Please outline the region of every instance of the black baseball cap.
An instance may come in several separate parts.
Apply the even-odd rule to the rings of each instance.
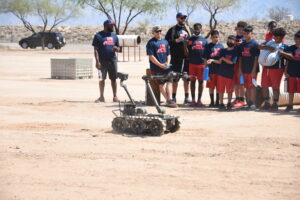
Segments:
[[[176,18],[187,17],[187,15],[183,14],[180,12],[176,14]]]

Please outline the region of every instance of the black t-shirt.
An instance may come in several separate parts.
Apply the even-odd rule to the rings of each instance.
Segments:
[[[255,57],[258,57],[260,52],[258,48],[258,43],[254,40],[253,39],[249,42],[243,41],[243,42],[239,47],[239,57],[243,58],[242,59],[242,72],[248,74],[252,72],[253,67],[255,59]],[[257,67],[258,69],[258,65],[257,63]]]
[[[159,40],[155,39],[157,38],[153,38],[149,40],[146,47],[147,55],[153,55],[159,62],[163,64],[167,62],[167,57],[168,57],[170,53],[169,49],[169,45],[167,41],[163,39]],[[151,69],[158,73],[163,73],[169,70],[165,70],[157,66],[149,60],[150,64],[150,69]]]
[[[174,58],[183,59],[184,57],[184,47],[183,42],[177,43],[174,41],[177,39],[181,36],[182,36],[187,40],[192,36],[190,35],[189,34],[189,30],[188,32],[185,26],[182,27],[177,25],[175,27],[174,37],[172,34],[174,26],[169,29],[165,37],[165,38],[168,42],[170,46],[170,50],[172,58],[173,60]],[[190,34],[192,32],[191,28],[190,30]]]
[[[231,50],[226,49],[222,49],[220,55],[220,57],[223,57],[228,59],[232,61],[234,63],[232,64],[228,64],[225,62],[223,60],[220,66],[218,71],[218,75],[231,79],[233,79],[234,75],[234,65],[237,61],[238,55],[237,49],[235,48]]]
[[[208,43],[206,39],[204,37],[200,36],[193,36],[189,39],[188,43],[189,49],[189,62],[192,64],[199,65],[204,64],[204,60],[205,58],[204,54],[206,47]]]
[[[293,60],[287,60],[288,64],[287,73],[292,77],[300,77],[300,47],[295,46],[297,45],[291,45],[293,46],[289,46],[285,51],[288,53],[291,53],[293,56]]]
[[[205,49],[205,57],[207,60],[210,59],[219,60],[221,58],[220,55],[222,49],[224,49],[224,47],[223,45],[219,43],[215,44],[213,43],[209,43]],[[211,63],[209,66],[209,73],[212,74],[216,74],[218,70],[220,65],[215,63]]]

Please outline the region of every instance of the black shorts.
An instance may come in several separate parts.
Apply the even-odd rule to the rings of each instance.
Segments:
[[[171,58],[171,65],[172,63],[171,69],[172,71],[181,73],[186,72],[189,74],[189,60],[187,59],[179,58],[181,59],[175,58]],[[180,80],[178,79],[174,79],[173,83],[174,82],[178,82]]]
[[[169,80],[156,80],[157,84],[162,85],[168,82],[172,82]],[[164,72],[161,72],[155,74],[157,75],[161,75],[165,76],[170,72],[168,71]]]
[[[101,68],[102,69],[98,70],[98,76],[100,80],[105,80],[107,77],[107,73],[108,73],[110,81],[111,80],[116,80],[117,78],[118,67],[117,66],[117,61],[100,61],[101,67]]]

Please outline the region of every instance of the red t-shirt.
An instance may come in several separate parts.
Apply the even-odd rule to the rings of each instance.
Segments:
[[[268,32],[265,36],[265,41],[269,41],[269,40],[273,39],[274,35],[270,32]]]

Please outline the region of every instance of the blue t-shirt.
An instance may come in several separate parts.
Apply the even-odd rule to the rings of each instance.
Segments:
[[[215,44],[214,43],[210,43],[206,46],[205,51],[205,57],[207,60],[210,59],[219,60],[221,58],[220,55],[222,49],[224,49],[224,47],[223,45],[219,43]],[[209,73],[212,74],[216,74],[218,71],[220,65],[215,63],[211,63],[209,66]]]
[[[260,52],[258,48],[258,43],[254,40],[252,39],[250,42],[244,41],[242,43],[239,47],[239,55],[242,59],[242,72],[246,74],[248,74],[252,72],[253,67],[256,55],[258,57]],[[257,63],[257,67],[258,69],[258,65]]]
[[[297,45],[291,45],[293,46],[289,46],[285,51],[288,53],[291,53],[293,56],[293,60],[286,60],[288,61],[288,65],[287,72],[291,77],[300,77],[300,47],[295,46]]]
[[[188,43],[189,49],[189,62],[192,64],[199,65],[204,64],[204,60],[205,56],[204,55],[205,49],[208,43],[206,39],[204,37],[200,36],[193,36],[189,39]]]
[[[167,58],[170,54],[170,48],[168,43],[167,40],[164,39],[158,40],[155,38],[153,38],[149,40],[146,46],[147,56],[152,55],[162,64],[167,62]],[[150,69],[156,72],[157,73],[164,73],[169,70],[165,70],[157,66],[149,60],[150,64]]]
[[[232,64],[228,64],[224,61],[223,60],[220,66],[218,71],[218,75],[231,79],[233,79],[234,75],[234,65],[237,61],[238,55],[237,49],[235,48],[231,50],[226,49],[222,49],[220,55],[220,56],[228,59],[232,61],[234,63]]]
[[[116,55],[114,51],[113,52],[113,47],[115,46],[119,47],[119,41],[117,36],[113,33],[107,33],[103,31],[99,32],[94,36],[94,37],[92,45],[95,47],[98,47],[99,60],[102,61],[111,61],[116,60]]]

